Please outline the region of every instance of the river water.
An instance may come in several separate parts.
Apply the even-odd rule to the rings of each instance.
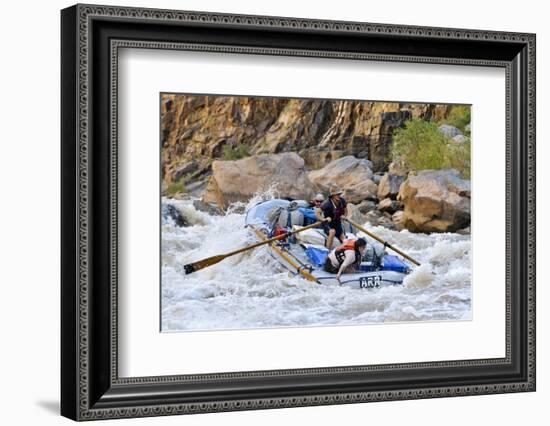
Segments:
[[[244,214],[236,212],[243,209],[230,209],[225,216],[213,216],[194,208],[192,200],[163,199],[163,203],[173,205],[188,220],[190,227],[178,227],[170,217],[162,217],[161,327],[163,332],[175,331],[335,325],[424,321],[471,320],[471,249],[470,236],[450,233],[428,235],[393,231],[365,223],[365,227],[422,263],[405,280],[403,285],[376,289],[353,289],[343,286],[324,286],[291,276],[279,266],[263,247],[228,258],[219,263],[189,275],[185,275],[183,265],[211,256],[224,253],[258,241],[244,227]],[[261,200],[258,197],[250,201],[249,206]]]

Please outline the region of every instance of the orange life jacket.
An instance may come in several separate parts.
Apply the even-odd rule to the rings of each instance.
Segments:
[[[274,237],[279,236],[284,234],[287,233],[287,230],[279,225],[276,225],[274,229],[272,235]]]
[[[342,250],[340,251],[351,250],[355,250],[355,242],[358,240],[354,239],[346,239],[348,240],[344,240],[344,243],[337,247],[336,250]]]
[[[335,249],[335,256],[340,265],[342,264],[345,258],[345,251],[350,250],[354,251],[356,256],[354,264],[360,265],[361,261],[361,254],[359,250],[356,250],[355,245],[356,239],[349,239],[344,241],[344,243],[339,246]]]

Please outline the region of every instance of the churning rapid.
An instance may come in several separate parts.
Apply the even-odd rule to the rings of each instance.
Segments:
[[[368,224],[364,226],[419,261],[421,265],[405,278],[403,285],[384,287],[377,289],[359,289],[335,285],[321,285],[290,275],[269,255],[265,246],[226,259],[219,263],[189,275],[185,275],[184,265],[213,255],[222,254],[258,241],[244,226],[243,207],[249,207],[260,201],[261,197],[255,197],[245,206],[232,206],[224,216],[216,216],[194,209],[193,200],[162,199],[163,206],[177,209],[188,223],[185,227],[178,226],[171,215],[164,213],[162,219],[162,280],[161,289],[162,331],[262,328],[267,327],[338,325],[412,321],[471,320],[471,291],[470,236],[451,233],[417,234],[405,230],[399,232]]]

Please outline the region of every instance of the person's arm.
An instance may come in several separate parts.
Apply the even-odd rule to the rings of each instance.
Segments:
[[[331,220],[330,216],[326,216],[324,211],[322,208],[318,207],[314,207],[315,215],[315,216],[317,219],[318,220],[325,220],[328,222],[332,221]]]
[[[345,254],[345,258],[341,265],[337,275],[337,279],[340,280],[340,277],[342,273],[346,270],[346,268],[354,263],[356,258],[354,250],[347,250],[343,253]]]
[[[320,208],[316,207],[315,206],[314,211],[315,215],[318,221],[322,221],[326,219],[329,223],[331,221],[330,217],[325,218],[325,217],[322,210]]]
[[[317,207],[314,207],[314,213],[318,221],[319,221],[323,220],[323,215],[321,209]]]

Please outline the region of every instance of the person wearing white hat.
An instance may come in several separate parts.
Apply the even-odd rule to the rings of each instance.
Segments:
[[[321,207],[325,199],[323,195],[324,194],[319,193],[312,199],[314,200],[310,201],[310,206],[312,207],[317,221],[322,221],[325,219],[322,212]]]
[[[324,201],[324,196],[319,192],[315,197],[308,202],[309,206],[306,208],[300,208],[300,212],[304,215],[304,225],[312,224],[318,221],[323,221],[324,219],[322,212],[320,208],[321,205]]]
[[[317,193],[313,199],[309,201],[309,207],[313,209],[318,220],[322,220],[323,219],[320,208],[325,199],[322,193]]]
[[[316,202],[320,203],[324,202],[324,198],[323,194],[319,193],[313,198],[312,202],[316,204],[318,203]],[[313,208],[313,205],[312,206]]]
[[[341,195],[344,191],[334,186],[330,191],[329,199],[323,203],[320,207],[324,217],[330,220],[323,223],[322,227],[327,235],[327,238],[325,242],[325,246],[330,249],[332,248],[333,240],[335,236],[342,244],[344,241],[345,235],[341,221],[341,217],[346,217],[348,212],[347,207],[347,202]]]

